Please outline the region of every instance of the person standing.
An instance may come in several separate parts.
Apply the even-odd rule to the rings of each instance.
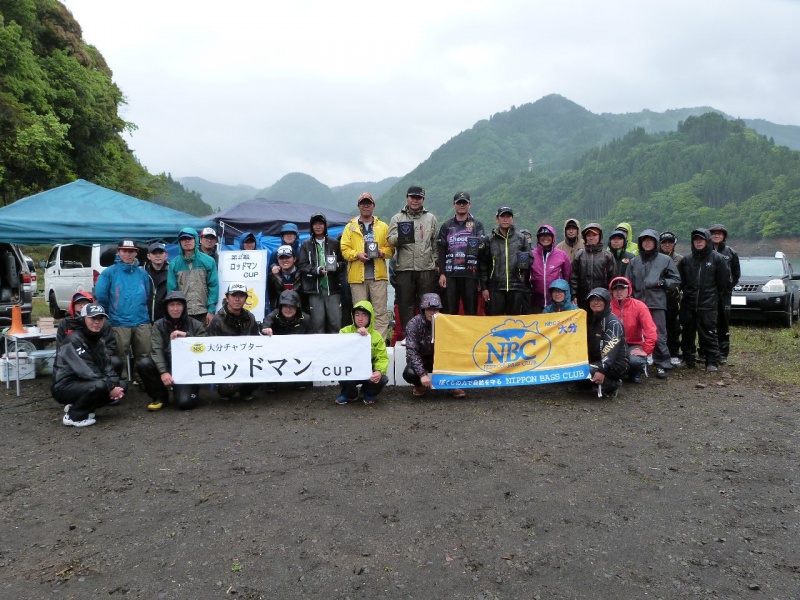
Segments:
[[[530,269],[531,249],[525,237],[516,231],[513,223],[514,217],[513,209],[507,206],[502,206],[496,210],[497,227],[487,236],[480,262],[480,273],[483,298],[486,303],[486,311],[489,316],[529,314],[530,310],[529,284],[528,279]]]
[[[414,315],[416,307],[424,294],[435,292],[437,282],[436,273],[436,240],[438,232],[438,225],[436,217],[424,208],[425,190],[419,186],[410,186],[407,191],[405,207],[392,217],[389,226],[388,241],[395,249],[396,260],[397,298],[401,322],[403,330]]]
[[[193,228],[185,228],[180,231],[178,238],[181,252],[168,266],[167,291],[182,291],[187,301],[187,310],[190,316],[203,323],[208,327],[214,317],[219,296],[219,287],[216,261],[198,249],[198,234]]]
[[[298,266],[301,274],[302,289],[306,296],[310,313],[313,333],[337,333],[341,328],[341,303],[339,274],[345,263],[341,253],[339,241],[328,236],[326,216],[320,212],[310,216],[311,237],[301,244]]]
[[[551,302],[549,291],[550,284],[558,279],[569,280],[571,272],[571,265],[568,255],[563,251],[554,246],[555,236],[555,230],[551,225],[543,224],[537,231],[536,237],[537,243],[533,250],[530,278],[530,285],[532,293],[532,300],[531,313],[540,314]]]
[[[627,244],[627,233],[623,230],[618,229],[613,231],[609,237],[608,250],[615,259],[615,277],[624,277],[628,276],[628,271],[631,260],[635,257],[635,254],[631,253],[626,250]]]
[[[604,249],[602,244],[603,234],[602,227],[597,223],[590,223],[584,227],[582,233],[584,247],[577,252],[572,263],[570,279],[570,286],[573,297],[581,308],[588,311],[588,293],[595,288],[607,289],[614,274],[616,265],[612,254]]]
[[[667,327],[666,323],[667,293],[680,285],[680,276],[672,259],[658,251],[658,235],[653,229],[645,229],[638,239],[638,253],[630,263],[629,278],[632,285],[632,296],[646,304],[657,329],[657,340],[653,355],[653,362],[656,367],[656,377],[662,379],[668,377],[668,372],[672,367],[670,354],[667,343]]]
[[[679,271],[683,287],[683,295],[681,304],[682,348],[683,360],[687,368],[696,367],[697,353],[696,341],[699,341],[700,352],[705,356],[706,370],[710,372],[718,372],[719,358],[719,347],[716,327],[719,298],[729,284],[729,274],[725,259],[712,249],[710,232],[702,227],[691,231],[691,254],[685,255],[679,267]]]
[[[218,253],[217,249],[218,239],[217,235],[214,229],[210,227],[205,227],[200,234],[200,248],[203,253],[213,258],[215,262],[218,262]]]
[[[570,218],[565,221],[564,228],[565,239],[556,246],[567,254],[572,264],[578,251],[584,247],[584,241],[580,235],[580,222],[576,219]]]
[[[388,311],[388,277],[387,260],[393,256],[395,250],[388,242],[388,226],[373,215],[376,203],[370,193],[362,193],[357,200],[359,215],[351,220],[346,226],[342,234],[340,247],[343,257],[348,263],[347,273],[353,305],[362,300],[369,300],[375,311],[375,328],[385,340],[389,324]]]
[[[626,235],[626,250],[632,254],[636,255],[638,252],[638,245],[633,236],[633,231],[632,227],[630,223],[622,222],[617,225],[615,229],[624,231]]]
[[[667,326],[667,343],[671,358],[671,363],[674,368],[682,366],[680,343],[681,330],[680,321],[680,308],[681,286],[667,291],[667,308],[666,312]],[[659,237],[659,244],[660,252],[670,257],[673,261],[678,270],[684,256],[674,251],[678,240],[676,235],[670,231],[663,231]]]
[[[709,230],[714,250],[724,258],[728,267],[729,273],[728,285],[720,297],[717,320],[717,332],[719,344],[719,364],[726,364],[730,349],[730,335],[729,330],[732,290],[737,285],[741,275],[741,268],[738,253],[727,244],[727,230],[723,224],[714,224]]]
[[[152,293],[148,305],[152,323],[165,316],[165,310],[164,299],[167,293],[167,280],[169,263],[167,259],[166,244],[159,242],[155,242],[149,246],[147,255],[148,261],[145,265],[145,270],[152,282]]]
[[[149,307],[152,291],[152,282],[145,270],[140,266],[137,257],[138,249],[133,239],[119,241],[117,257],[114,264],[104,270],[97,279],[95,290],[96,301],[104,307],[116,339],[119,356],[122,361],[122,378],[133,380],[136,374],[129,372],[127,357],[129,353],[136,361],[150,354],[150,327],[151,319]]]
[[[455,216],[442,224],[437,237],[439,276],[439,286],[446,291],[446,312],[450,314],[459,314],[459,307],[463,303],[464,315],[477,315],[479,286],[478,260],[483,240],[485,234],[483,224],[475,219],[470,212],[471,202],[469,193],[462,191],[455,193],[453,202],[455,209]]]

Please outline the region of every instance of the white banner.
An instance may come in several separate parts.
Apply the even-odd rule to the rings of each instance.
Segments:
[[[264,319],[267,302],[266,294],[267,270],[267,250],[237,250],[235,251],[220,251],[218,265],[219,291],[219,299],[217,310],[221,307],[229,282],[243,282],[248,288],[248,299],[244,307],[253,314],[259,323]]]
[[[372,375],[371,356],[371,337],[354,334],[311,334],[303,335],[177,338],[171,341],[172,363],[172,376],[177,384],[249,383],[339,380],[366,380]]]

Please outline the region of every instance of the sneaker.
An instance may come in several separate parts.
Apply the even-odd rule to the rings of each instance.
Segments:
[[[375,396],[368,395],[364,395],[363,400],[364,404],[370,406],[374,405],[376,403],[376,399]]]
[[[147,410],[150,411],[156,411],[160,410],[163,406],[163,401],[161,400],[152,400],[147,406]]]
[[[334,402],[337,405],[347,405],[350,400],[350,399],[343,395],[341,395],[335,399]]]
[[[670,360],[671,365],[676,368],[679,368],[686,365],[685,364],[680,357],[672,357]]]
[[[656,377],[660,379],[666,379],[668,376],[668,371],[665,369],[661,367],[657,367],[656,372]]]
[[[602,397],[608,399],[614,399],[617,397],[619,389],[614,389],[613,391],[605,393],[603,393]]]
[[[717,366],[713,364],[709,364],[706,368],[706,372],[718,372],[718,370],[719,370]]]
[[[630,376],[629,379],[630,382],[636,384],[640,384],[641,382],[641,377],[638,375],[633,375],[635,376]]]
[[[72,406],[71,404],[67,404],[64,408],[64,414],[68,414]],[[93,412],[88,414],[88,418],[91,419],[95,419],[97,415]]]
[[[63,425],[67,426],[80,427],[85,427],[93,425],[96,423],[96,419],[95,419],[93,414],[90,414],[85,420],[75,421],[70,418],[69,414],[64,414],[62,421]]]
[[[718,363],[721,365],[727,364],[728,360],[727,357],[723,356],[720,356]]]

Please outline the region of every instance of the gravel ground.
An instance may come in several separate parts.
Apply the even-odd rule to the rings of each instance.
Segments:
[[[677,371],[666,381],[651,379],[638,386],[626,385],[617,400],[599,400],[561,385],[478,391],[459,401],[437,392],[415,400],[407,388],[388,388],[376,406],[332,404],[336,388],[312,388],[241,401],[220,401],[208,390],[198,410],[146,412],[144,395],[135,389],[121,406],[99,411],[97,425],[81,430],[60,425],[61,409],[49,396],[49,380],[23,381],[23,396],[2,390],[2,477],[0,481],[0,598],[294,599],[451,598],[487,599],[756,598],[800,599],[800,558],[798,506],[798,408],[793,391],[737,379],[735,362],[715,377],[700,371]]]

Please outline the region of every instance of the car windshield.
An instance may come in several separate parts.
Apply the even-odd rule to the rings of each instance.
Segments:
[[[762,277],[783,278],[785,274],[782,260],[770,258],[754,258],[750,259],[744,259],[740,260],[741,272],[741,277]]]

